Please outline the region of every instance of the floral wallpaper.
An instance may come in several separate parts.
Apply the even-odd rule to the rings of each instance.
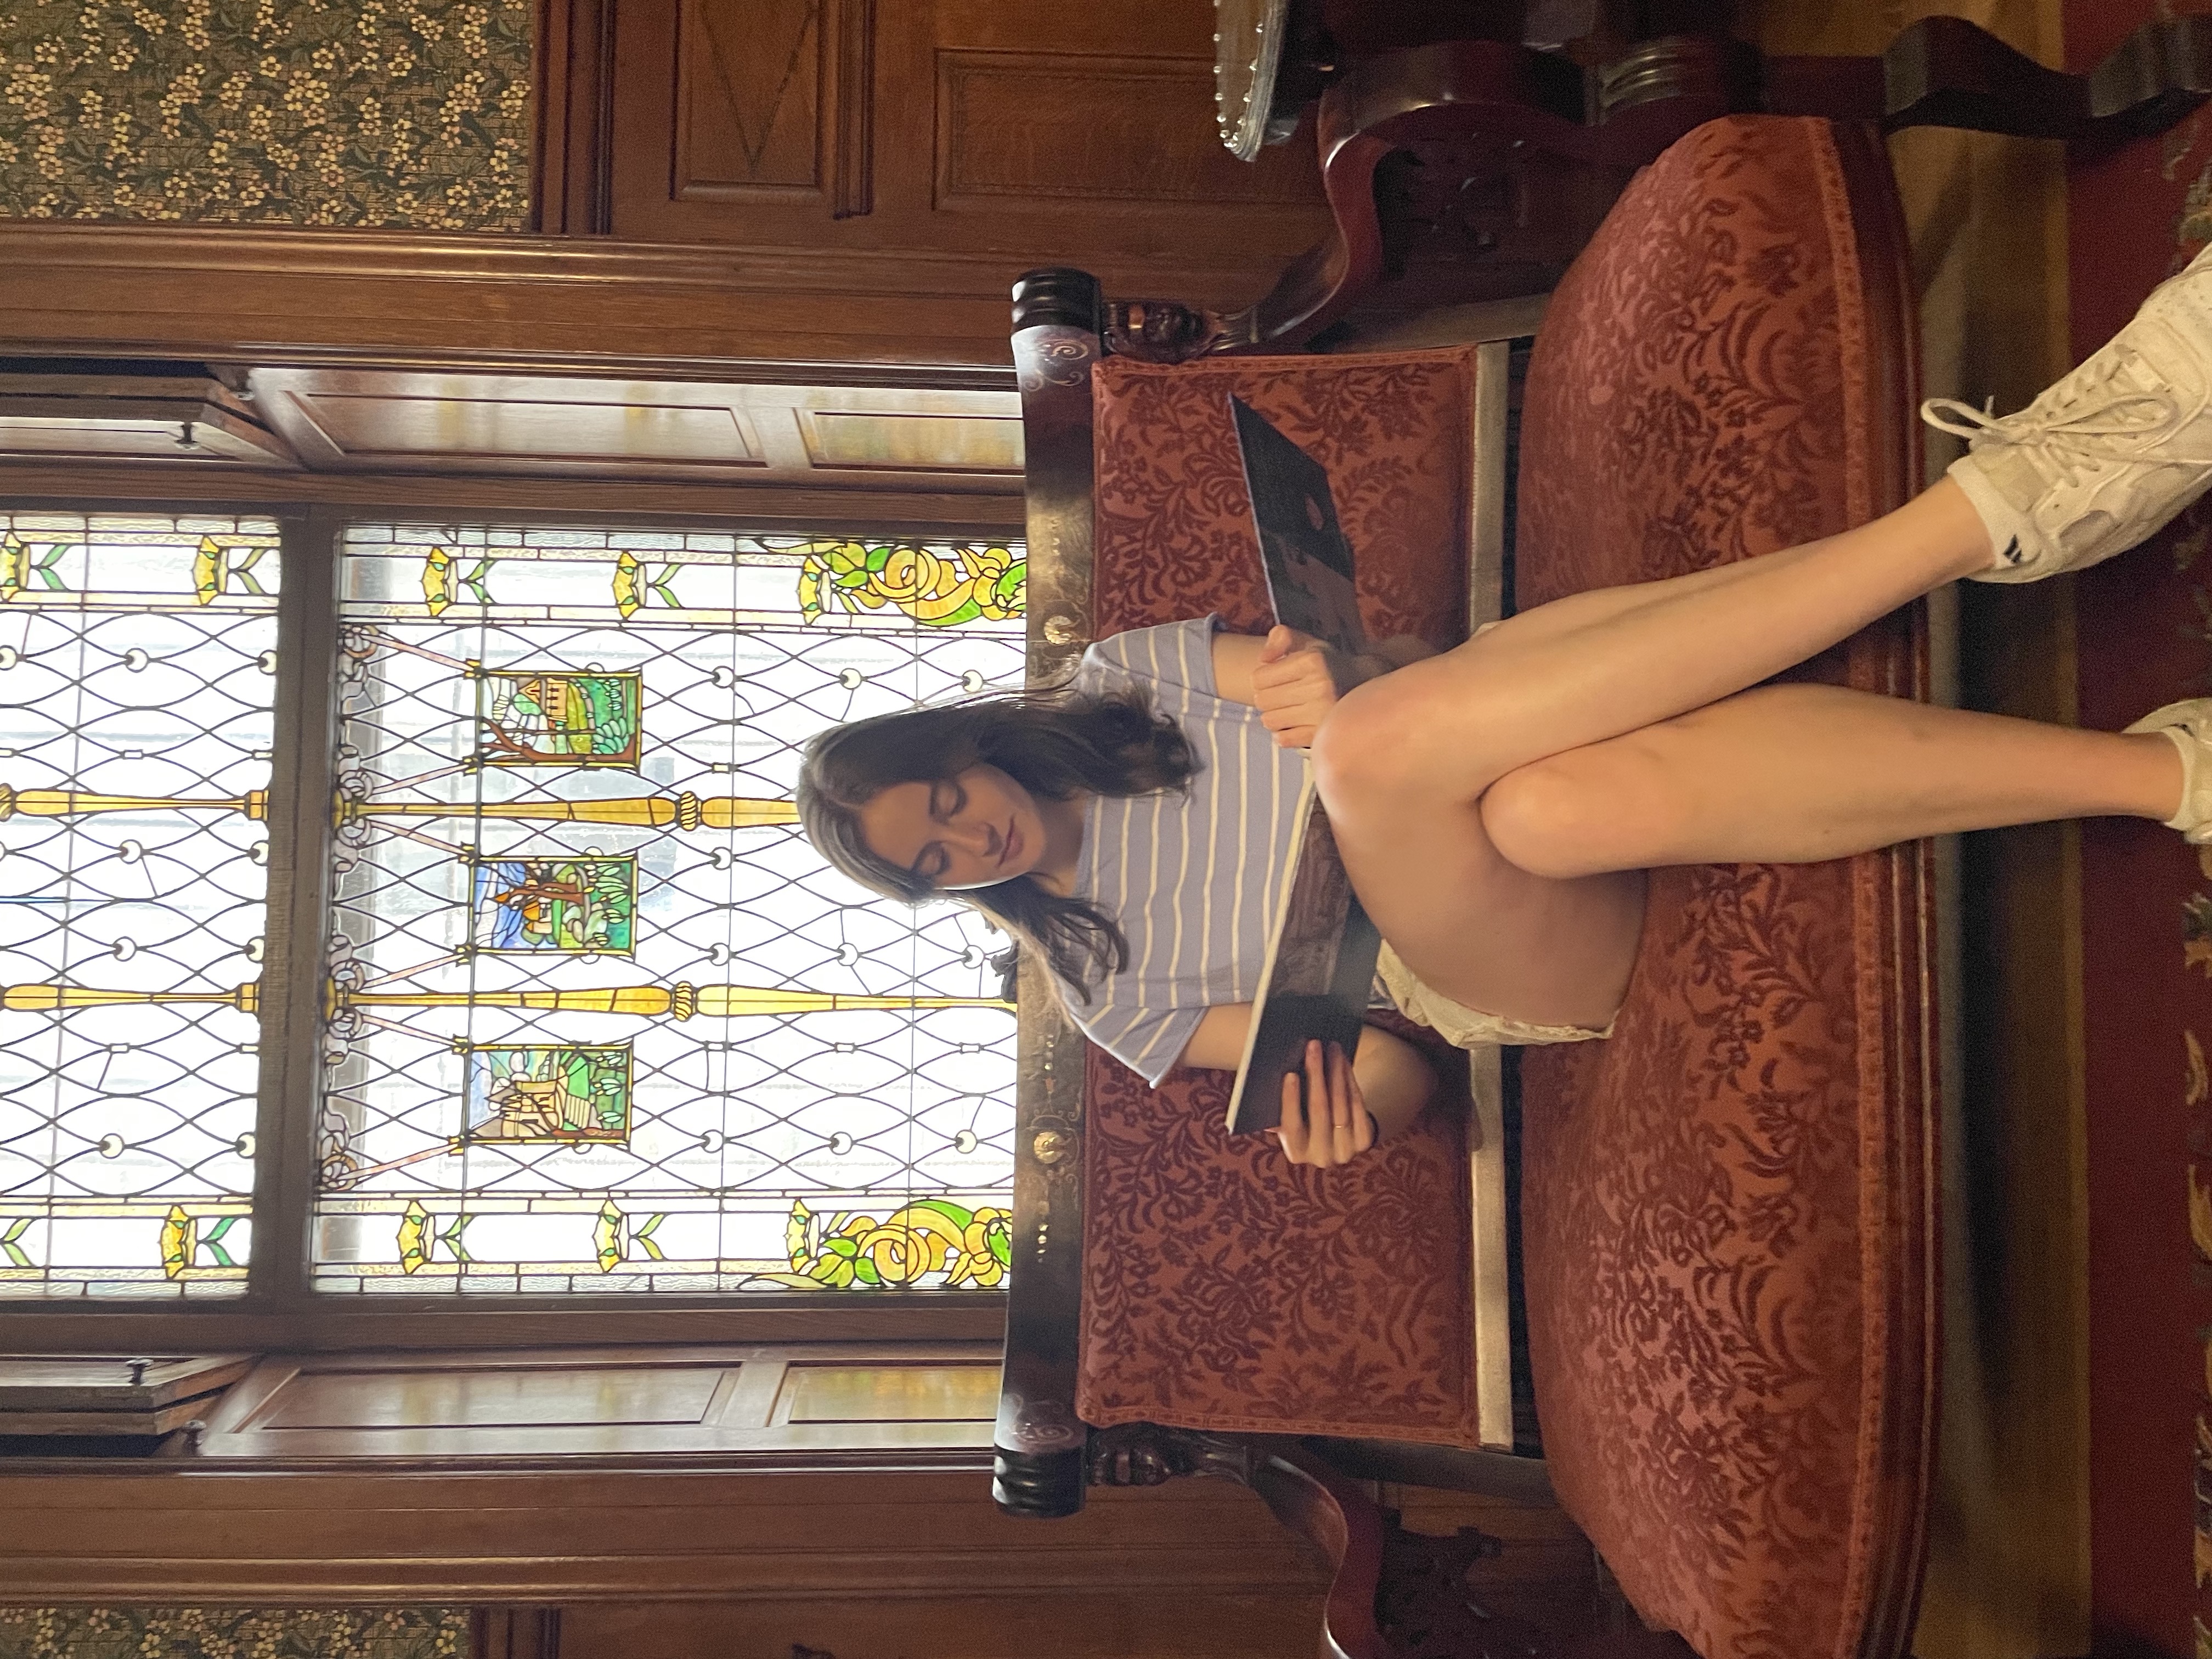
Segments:
[[[529,0],[0,0],[0,216],[521,231],[528,207],[533,6]]]
[[[369,1611],[289,1610],[0,1608],[0,1659],[465,1659],[469,1647],[469,1618],[465,1611],[417,1607]]]

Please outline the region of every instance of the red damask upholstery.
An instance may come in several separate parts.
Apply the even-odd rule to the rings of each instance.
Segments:
[[[1141,1420],[1223,1431],[1362,1434],[1449,1443],[1476,1444],[1468,1293],[1469,1202],[1464,1139],[1457,1114],[1432,1111],[1418,1129],[1343,1172],[1290,1167],[1266,1140],[1224,1134],[1227,1073],[1177,1073],[1157,1093],[1115,1060],[1091,1049],[1086,1082],[1085,1247],[1079,1411],[1094,1426]],[[1407,632],[1447,644],[1464,635],[1473,351],[1249,360],[1169,368],[1109,358],[1095,373],[1096,636],[1219,611],[1232,629],[1261,632],[1269,617],[1226,394],[1244,398],[1328,466],[1343,526],[1358,554],[1364,617],[1379,636]]]
[[[1522,1229],[1529,1336],[1540,1418],[1554,1486],[1649,1622],[1680,1631],[1706,1659],[1810,1659],[1902,1651],[1917,1585],[1929,1399],[1927,1038],[1919,946],[1927,904],[1921,848],[1808,866],[1700,867],[1656,872],[1636,977],[1610,1042],[1523,1052]],[[1635,182],[1553,296],[1525,387],[1516,598],[1522,608],[1592,587],[1669,576],[1833,534],[1897,503],[1910,483],[1911,321],[1887,164],[1866,134],[1813,120],[1738,117],[1693,131]],[[1916,696],[1923,655],[1916,616],[1875,626],[1794,676]]]

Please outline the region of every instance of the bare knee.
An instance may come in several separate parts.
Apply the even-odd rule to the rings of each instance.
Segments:
[[[1630,738],[1543,759],[1509,771],[1491,786],[1480,803],[1485,830],[1504,859],[1532,874],[1561,879],[1643,867],[1651,862],[1652,849],[1670,844],[1681,805],[1662,768]]]
[[[1317,786],[1332,819],[1340,823],[1352,816],[1472,804],[1505,767],[1492,761],[1492,748],[1481,734],[1485,722],[1467,717],[1487,701],[1484,687],[1440,672],[1431,659],[1367,682],[1351,691],[1331,709],[1316,733],[1312,751]]]
[[[1316,732],[1311,754],[1317,787],[1333,821],[1382,810],[1397,811],[1414,804],[1435,787],[1435,770],[1424,765],[1419,738],[1425,722],[1424,700],[1418,688],[1407,688],[1393,674],[1358,686],[1331,708]]]

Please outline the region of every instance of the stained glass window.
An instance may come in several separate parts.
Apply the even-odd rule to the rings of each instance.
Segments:
[[[233,1295],[245,1289],[258,1070],[258,981],[263,949],[279,555],[276,525],[254,519],[0,514],[0,1296]]]
[[[1018,548],[591,531],[357,526],[343,547],[337,831],[314,1282],[333,1292],[778,1290],[996,1285],[1007,1260],[1014,1022],[988,957],[1002,945],[962,908],[884,904],[829,872],[797,831],[790,803],[800,744],[828,723],[1021,682],[1023,563]]]

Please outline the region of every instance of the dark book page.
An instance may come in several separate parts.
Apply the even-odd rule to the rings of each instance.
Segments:
[[[1301,800],[1304,827],[1287,878],[1281,915],[1273,934],[1245,1055],[1231,1098],[1227,1126],[1231,1133],[1254,1133],[1275,1127],[1279,1122],[1283,1077],[1304,1065],[1306,1043],[1315,1038],[1354,1053],[1370,999],[1381,940],[1349,884],[1325,813],[1310,783]]]

